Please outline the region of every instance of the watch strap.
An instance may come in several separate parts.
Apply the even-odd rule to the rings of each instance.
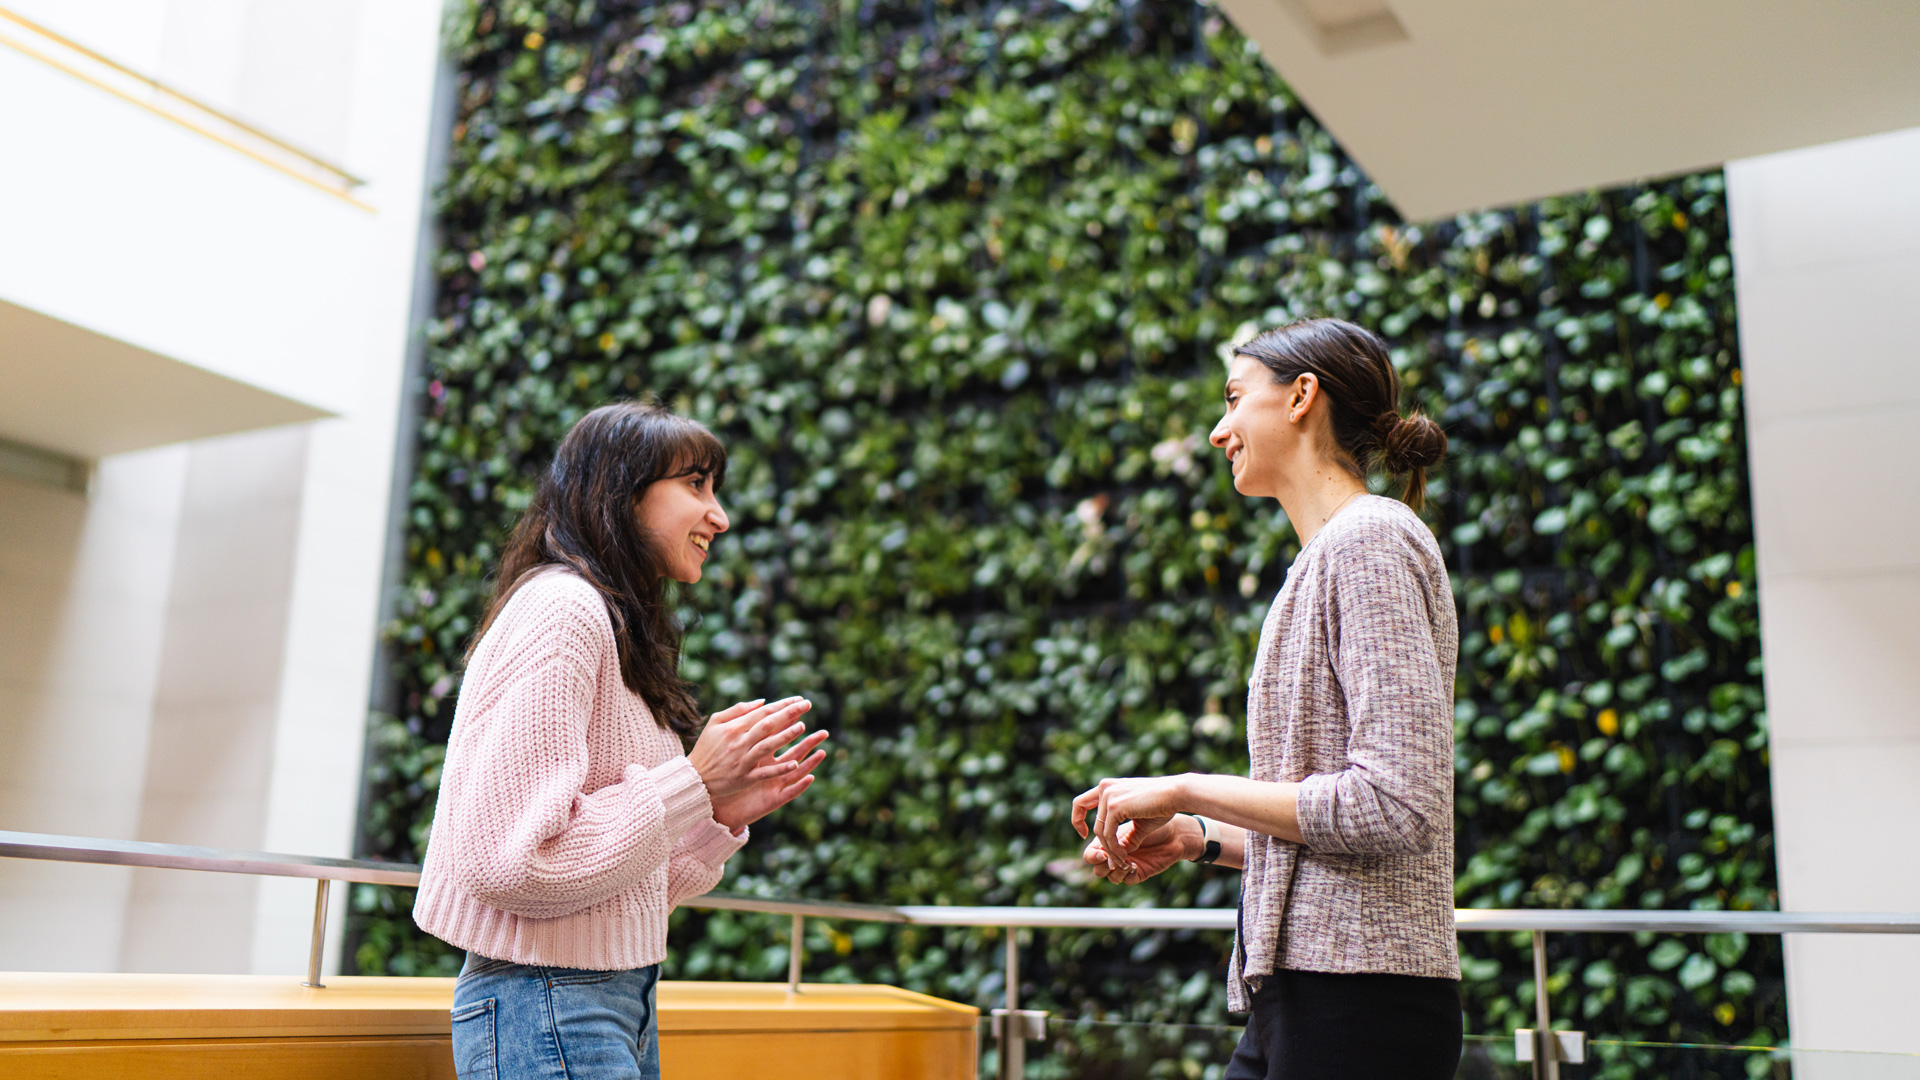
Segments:
[[[1209,865],[1214,863],[1221,853],[1221,846],[1214,823],[1209,819],[1197,814],[1188,814],[1201,826],[1203,842],[1202,852],[1190,861],[1202,865]]]

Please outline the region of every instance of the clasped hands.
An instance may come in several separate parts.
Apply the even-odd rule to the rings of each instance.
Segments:
[[[1145,778],[1109,778],[1076,797],[1072,804],[1072,822],[1080,837],[1089,840],[1082,856],[1084,862],[1112,884],[1136,884],[1158,874],[1177,862],[1198,856],[1203,840],[1199,823],[1177,810],[1186,801],[1181,776]],[[1089,812],[1094,814],[1091,829],[1086,818]]]
[[[715,821],[736,832],[789,802],[812,785],[814,769],[825,759],[825,751],[818,749],[830,734],[823,729],[801,738],[806,728],[798,719],[812,707],[810,702],[796,695],[770,704],[763,699],[740,703],[712,715],[687,757],[707,788]],[[779,748],[796,739],[800,740],[782,753]]]

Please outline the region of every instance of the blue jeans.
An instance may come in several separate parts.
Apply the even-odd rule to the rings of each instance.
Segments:
[[[655,992],[659,965],[619,972],[518,965],[469,953],[456,984],[452,1020],[452,1045],[458,1080],[660,1080]]]

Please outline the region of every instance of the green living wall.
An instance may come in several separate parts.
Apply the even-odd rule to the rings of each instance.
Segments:
[[[461,72],[451,173],[438,200],[443,233],[398,615],[387,631],[399,690],[372,726],[364,852],[418,859],[468,640],[499,544],[564,429],[591,406],[653,394],[714,426],[734,455],[724,497],[735,519],[703,583],[687,590],[689,670],[715,707],[754,695],[809,694],[837,749],[812,793],[759,827],[724,889],[887,903],[1231,906],[1238,877],[1185,866],[1130,891],[1091,881],[1077,869],[1067,799],[1102,775],[1245,769],[1244,683],[1261,616],[1298,545],[1276,506],[1239,497],[1205,435],[1217,416],[1223,342],[1303,313],[1345,315],[1389,336],[1413,399],[1444,421],[1455,448],[1428,511],[1452,566],[1464,633],[1457,699],[1458,903],[1468,907],[1770,908],[1775,897],[1738,363],[1723,184],[1717,172],[1408,225],[1214,7],[1177,3],[473,2],[450,23]],[[1785,1023],[1775,941],[1644,935],[1560,939],[1554,947],[1554,1009],[1595,1033],[1722,1042],[1768,1041]],[[1031,944],[1025,1000],[1070,1016],[1225,1023],[1221,934],[1047,932]],[[890,982],[988,1006],[1001,992],[996,932],[813,924],[809,977]],[[778,978],[786,963],[785,927],[772,918],[681,912],[669,972],[682,978]],[[364,886],[354,894],[354,954],[361,972],[448,973],[455,958],[410,927],[407,893]],[[1532,1016],[1528,953],[1519,937],[1463,937],[1470,1031],[1502,1033]],[[1150,1069],[1199,1077],[1203,1063],[1164,1059]],[[1055,1064],[1091,1049],[1055,1043]]]

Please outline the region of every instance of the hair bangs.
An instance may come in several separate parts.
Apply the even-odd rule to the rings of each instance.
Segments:
[[[663,458],[673,464],[664,473],[665,477],[697,476],[710,477],[716,492],[724,485],[728,459],[724,446],[712,432],[703,425],[690,419],[678,418],[680,422],[664,435]]]

